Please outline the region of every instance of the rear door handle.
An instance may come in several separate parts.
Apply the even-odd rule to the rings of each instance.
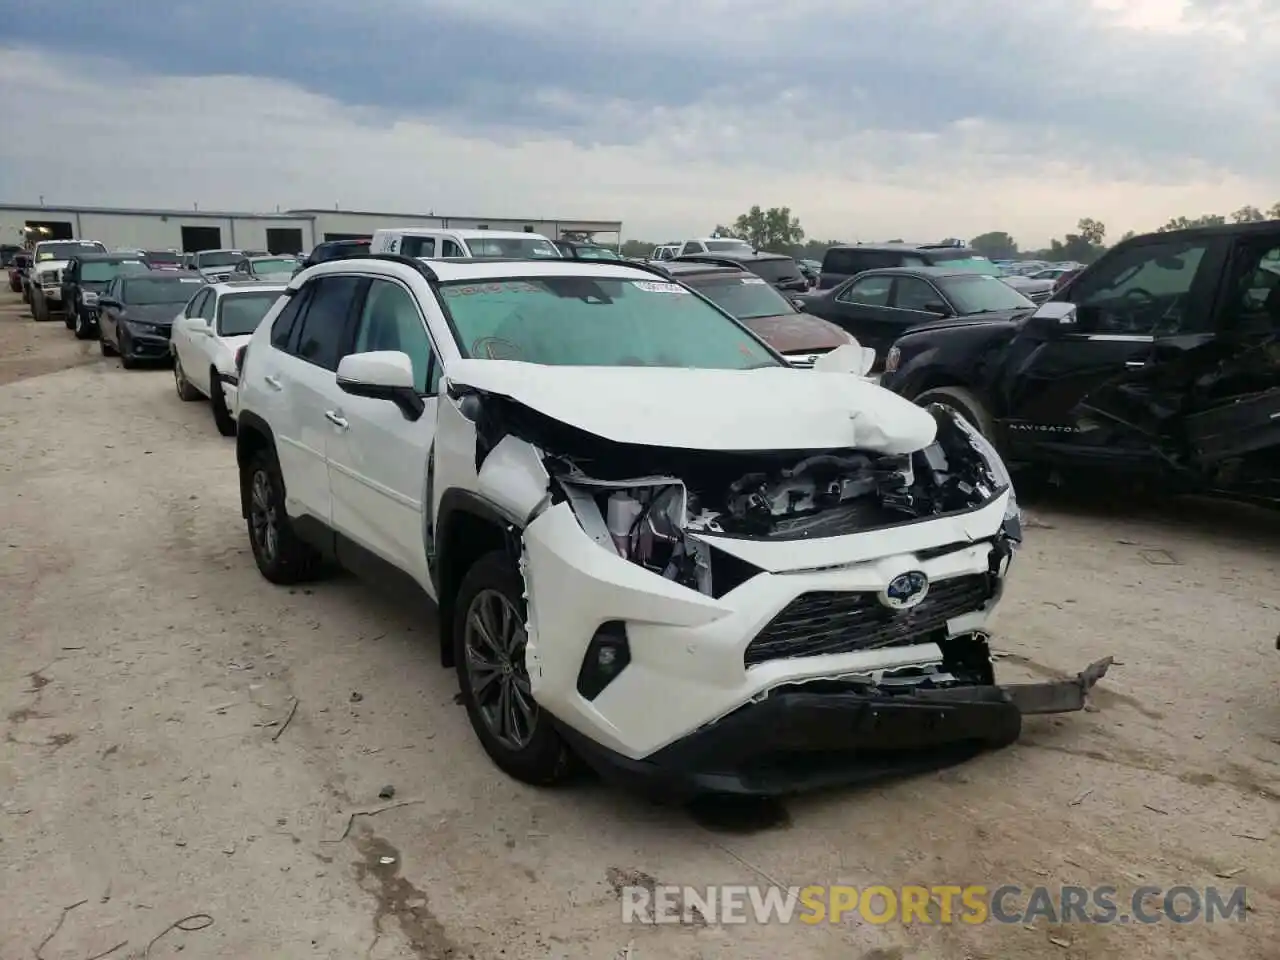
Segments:
[[[349,422],[335,411],[330,410],[325,412],[325,418],[334,425],[341,429],[349,429]]]
[[[278,379],[272,376],[268,375],[262,378],[268,387],[275,391],[282,391],[282,386]]]

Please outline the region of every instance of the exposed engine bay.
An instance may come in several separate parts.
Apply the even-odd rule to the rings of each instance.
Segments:
[[[713,549],[698,534],[782,541],[846,535],[975,508],[990,501],[1010,483],[995,449],[969,425],[944,406],[929,409],[938,427],[933,444],[907,455],[885,455],[853,449],[804,452],[766,451],[731,453],[640,447],[614,443],[561,424],[505,398],[470,396],[465,413],[477,423],[477,470],[491,449],[506,435],[514,435],[540,448],[552,483],[552,501],[568,500],[585,531],[601,546],[658,575],[708,595],[719,596],[750,574],[711,577]],[[1015,518],[1009,539],[1020,540]]]

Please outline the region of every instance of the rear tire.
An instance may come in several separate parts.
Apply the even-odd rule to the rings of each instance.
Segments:
[[[535,786],[550,786],[564,781],[575,769],[574,757],[547,714],[532,700],[524,661],[526,610],[524,583],[513,559],[504,551],[494,551],[480,558],[465,574],[456,599],[452,636],[461,697],[476,736],[494,764],[515,779]],[[507,716],[516,722],[501,722]]]
[[[915,399],[916,404],[923,407],[936,404],[946,407],[961,416],[980,432],[987,439],[995,443],[994,421],[982,400],[970,391],[957,385],[926,390]]]
[[[214,422],[219,433],[225,437],[235,437],[237,430],[237,424],[227,407],[225,396],[221,383],[217,378],[217,370],[210,370],[210,377],[211,391],[210,401]]]
[[[255,453],[249,463],[242,467],[241,481],[248,493],[247,528],[255,561],[263,577],[276,585],[290,585],[313,579],[320,568],[321,556],[295,534],[285,508],[283,479],[274,450],[262,449]]]
[[[73,330],[76,326],[79,309],[70,307],[64,306],[63,314],[65,327],[69,330]]]

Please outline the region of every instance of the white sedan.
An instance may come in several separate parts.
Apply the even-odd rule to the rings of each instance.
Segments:
[[[238,349],[246,344],[261,320],[286,287],[286,283],[230,281],[207,285],[195,294],[173,324],[170,344],[177,394],[183,401],[191,401],[206,397],[210,400],[215,423],[222,436],[234,436],[236,429],[235,412],[238,388],[235,356]]]

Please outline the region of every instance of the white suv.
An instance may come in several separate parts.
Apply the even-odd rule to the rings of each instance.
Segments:
[[[457,667],[461,695],[476,734],[497,766],[528,783],[557,782],[578,756],[605,773],[659,785],[666,796],[726,791],[769,795],[882,769],[885,749],[909,766],[1016,739],[1023,714],[1079,710],[1107,660],[1064,682],[997,687],[984,628],[1022,533],[1006,468],[991,445],[963,420],[943,408],[923,409],[835,366],[861,351],[842,347],[816,372],[798,371],[711,302],[653,270],[615,261],[422,261],[378,255],[324,263],[300,272],[257,329],[241,359],[237,457],[251,550],[264,577],[282,585],[313,576],[326,556],[387,583],[406,582],[439,603],[443,664]]]

